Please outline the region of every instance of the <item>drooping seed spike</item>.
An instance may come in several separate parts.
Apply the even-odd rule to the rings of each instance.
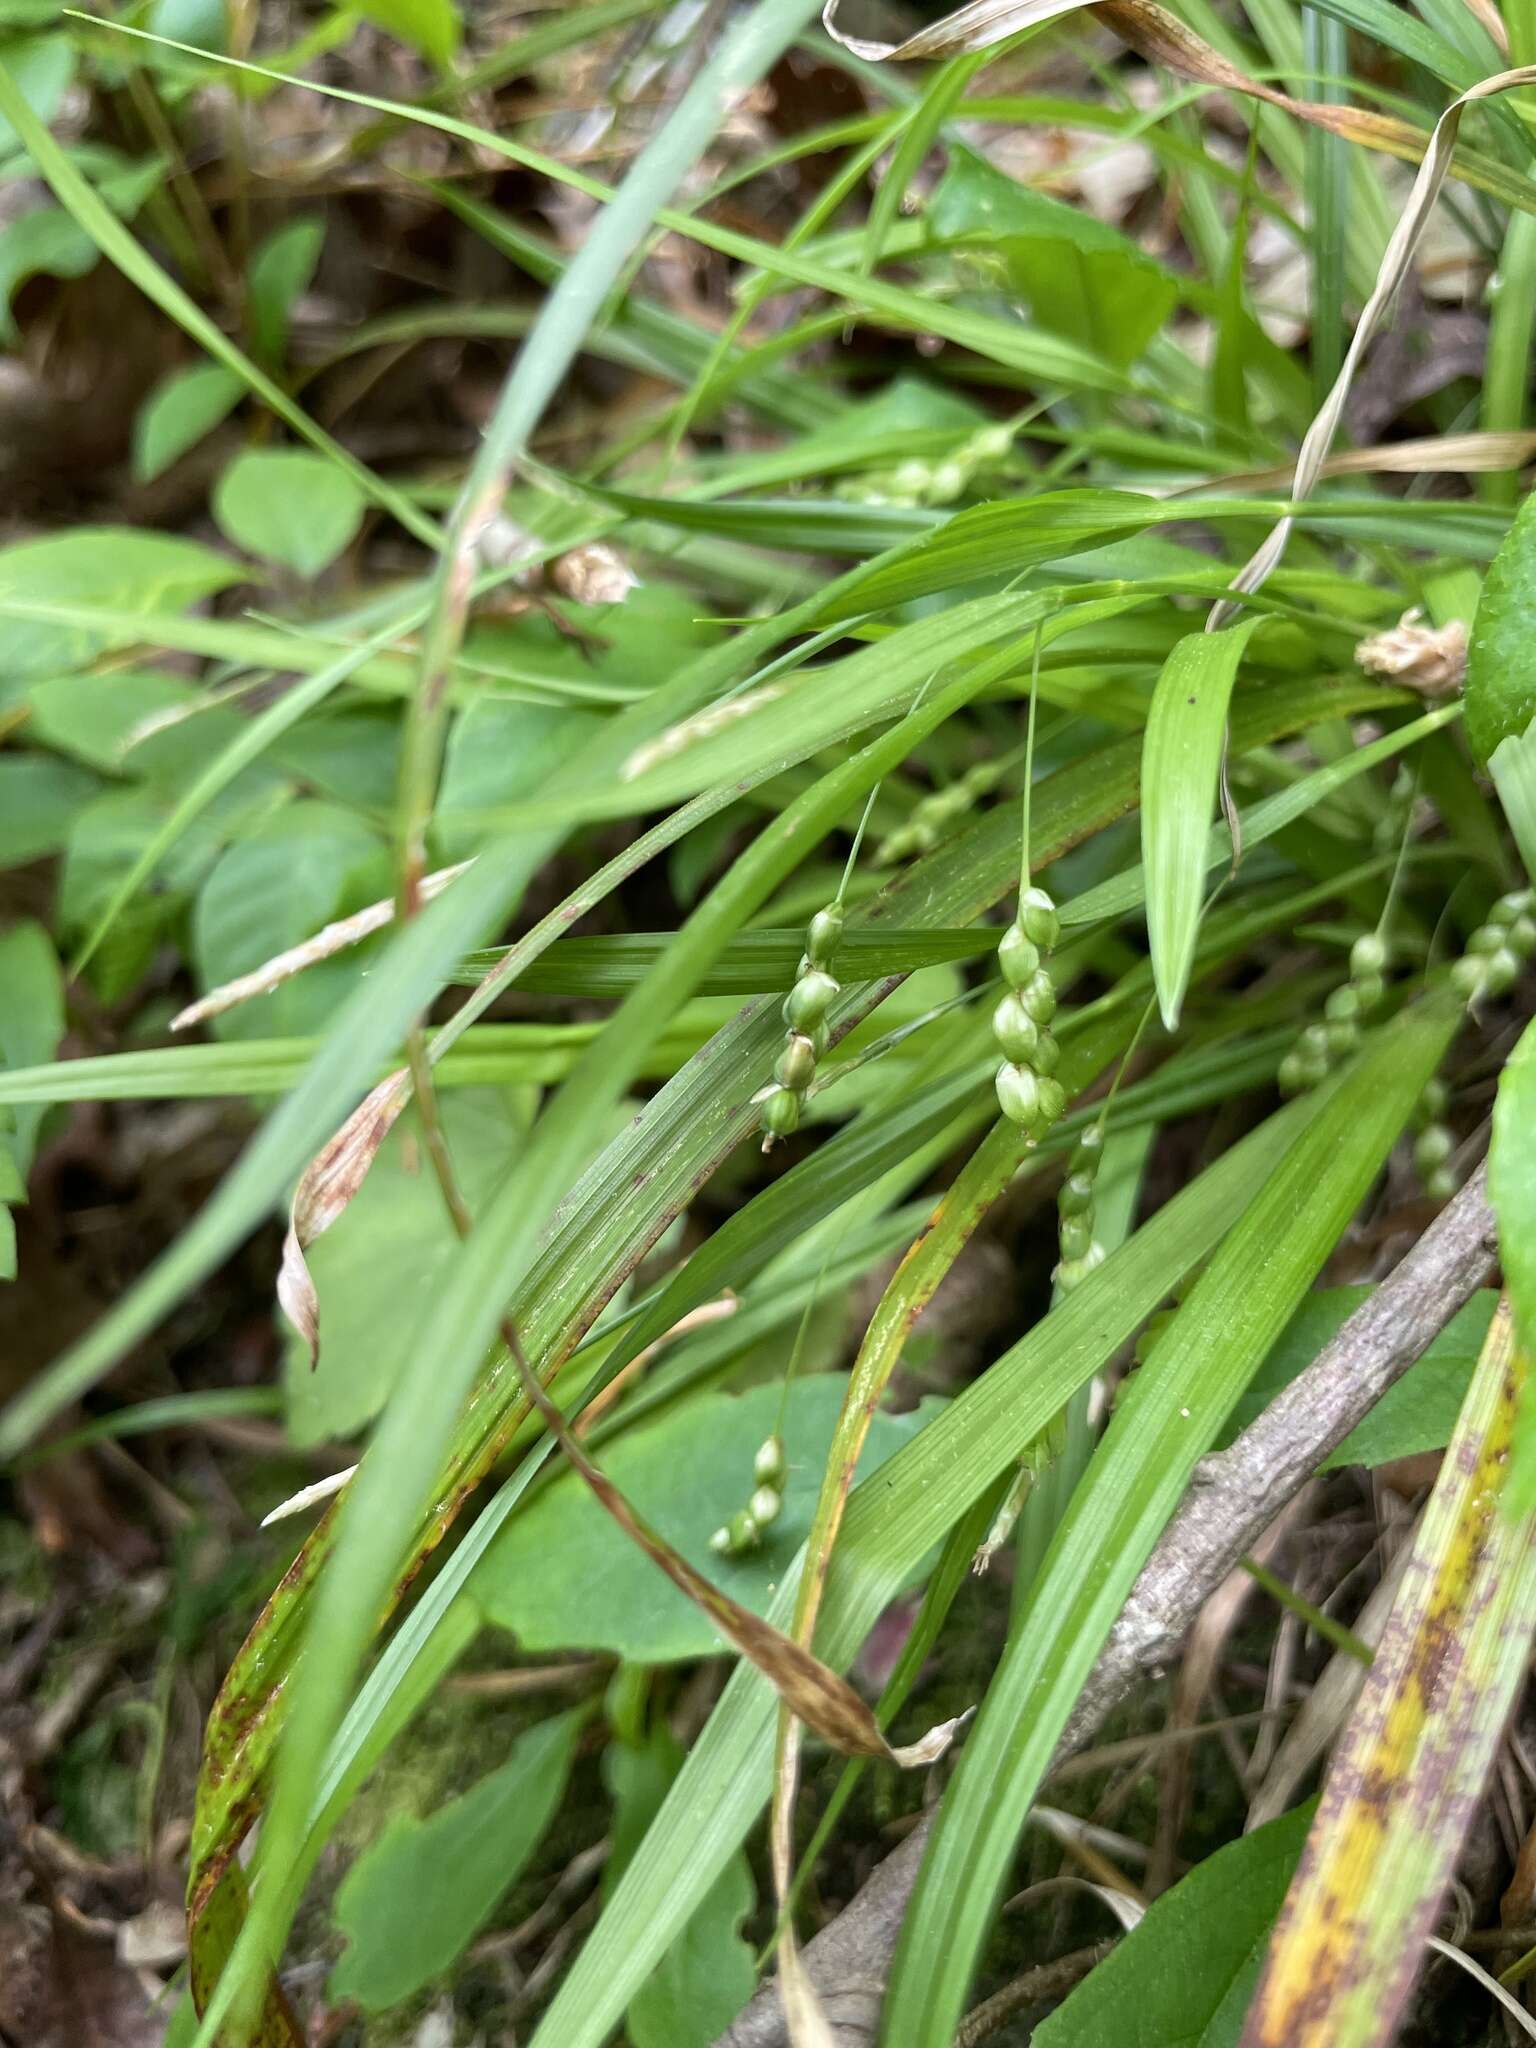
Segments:
[[[760,1485],[782,1489],[787,1470],[785,1448],[782,1437],[775,1432],[764,1440],[754,1455],[754,1479]]]
[[[807,957],[816,969],[830,973],[844,929],[844,914],[842,908],[834,903],[817,912],[810,922],[807,934]]]
[[[794,1030],[803,1031],[825,1022],[829,1010],[839,991],[839,985],[833,977],[821,970],[813,968],[800,976],[786,998],[783,1011],[785,1022]]]
[[[1054,984],[1048,972],[1042,968],[1036,971],[1018,993],[1025,1012],[1040,1026],[1048,1025],[1054,1016],[1057,1006],[1057,998]]]
[[[751,1496],[747,1511],[759,1532],[770,1526],[778,1518],[782,1505],[780,1492],[770,1485],[763,1484],[757,1487]]]
[[[1018,924],[1014,923],[1005,930],[998,944],[998,958],[1000,970],[1012,989],[1018,991],[1025,987],[1040,967],[1039,948],[1027,937]]]
[[[779,1086],[763,1103],[762,1122],[768,1141],[789,1136],[799,1127],[801,1104],[798,1094],[790,1088]]]
[[[1001,1111],[1010,1121],[1024,1129],[1032,1128],[1038,1120],[1040,1105],[1040,1082],[1028,1066],[1005,1063],[999,1067],[995,1079],[996,1092]]]
[[[1033,885],[1021,895],[1017,922],[1027,939],[1042,950],[1048,951],[1056,945],[1060,932],[1060,921],[1053,898],[1042,888]]]
[[[1351,977],[1357,979],[1363,976],[1380,976],[1388,965],[1389,952],[1385,941],[1379,933],[1371,932],[1362,935],[1354,941],[1350,955]]]
[[[817,1055],[812,1040],[801,1033],[791,1033],[787,1038],[774,1068],[775,1078],[785,1089],[801,1095],[814,1079],[817,1063]]]
[[[1007,1059],[1012,1063],[1034,1065],[1041,1036],[1040,1028],[1026,1012],[1018,992],[1011,990],[1000,999],[993,1013],[992,1026],[994,1038]]]

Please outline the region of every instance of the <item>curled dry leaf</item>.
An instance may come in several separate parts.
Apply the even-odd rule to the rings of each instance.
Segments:
[[[555,558],[546,571],[546,581],[558,593],[577,602],[590,605],[614,605],[622,602],[639,580],[616,550],[603,542],[589,542]]]
[[[1453,695],[1462,685],[1466,672],[1468,637],[1465,622],[1453,619],[1439,629],[1424,624],[1416,607],[1403,615],[1397,626],[1360,642],[1355,651],[1355,661],[1368,672],[1386,677],[1429,696]]]
[[[278,1300],[286,1316],[307,1343],[312,1367],[319,1362],[319,1304],[304,1254],[309,1245],[338,1219],[355,1195],[385,1138],[410,1097],[408,1071],[400,1068],[375,1087],[305,1169],[294,1194],[277,1287]]]
[[[789,1709],[842,1755],[875,1757],[911,1769],[942,1757],[968,1714],[938,1725],[915,1744],[897,1748],[886,1741],[868,1705],[847,1682],[799,1644],[715,1587],[650,1526],[586,1453],[526,1363],[513,1331],[503,1330],[524,1389],[566,1456],[605,1510],[685,1596],[707,1614],[718,1631],[767,1677]]]

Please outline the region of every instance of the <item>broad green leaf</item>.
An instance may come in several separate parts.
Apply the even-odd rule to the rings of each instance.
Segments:
[[[1219,1848],[1154,1903],[1139,1924],[1033,2032],[1031,2048],[1236,2048],[1270,1931],[1302,1849],[1314,1810],[1309,1804]]]
[[[15,295],[29,278],[41,274],[70,278],[84,277],[100,259],[97,245],[64,208],[42,203],[12,219],[0,231],[0,344],[13,345],[19,336],[11,310]],[[163,165],[156,159],[131,162],[114,151],[97,146],[74,153],[88,164],[101,201],[114,212],[130,220],[163,178]]]
[[[1203,903],[1210,831],[1226,738],[1228,708],[1239,664],[1260,619],[1251,617],[1222,632],[1191,634],[1179,642],[1164,664],[1149,708],[1142,758],[1142,842],[1147,900],[1147,924],[1159,1004],[1165,1026],[1176,1028],[1192,964]]]
[[[1536,549],[1536,495],[1527,495],[1489,566],[1473,620],[1469,642],[1465,684],[1466,728],[1473,755],[1485,767],[1503,741],[1523,739],[1536,713]]]
[[[757,1551],[740,1558],[719,1558],[710,1551],[710,1537],[749,1497],[754,1452],[776,1426],[782,1389],[776,1379],[738,1396],[707,1392],[651,1424],[627,1433],[602,1454],[603,1469],[632,1503],[694,1564],[737,1601],[765,1614],[804,1540],[845,1385],[838,1375],[816,1374],[797,1379],[790,1388],[782,1428],[790,1466],[782,1514]],[[718,1654],[727,1647],[706,1618],[618,1530],[574,1473],[564,1474],[506,1529],[478,1570],[469,1588],[486,1612],[531,1651],[588,1646],[648,1665]],[[934,1414],[927,1403],[906,1415],[877,1414],[861,1473],[873,1471]]]
[[[160,474],[223,421],[243,396],[245,387],[232,371],[217,363],[199,363],[173,372],[146,398],[134,425],[133,470],[139,481],[149,481]]]
[[[101,787],[95,778],[72,765],[43,755],[7,752],[0,756],[0,868],[17,866],[62,849],[77,816]]]
[[[288,1427],[296,1442],[311,1443],[350,1437],[380,1411],[410,1356],[411,1322],[400,1314],[400,1301],[430,1299],[455,1242],[454,1232],[412,1115],[397,1123],[343,1216],[308,1250],[307,1258],[320,1304],[321,1355],[312,1370],[306,1346],[290,1343],[287,1371]],[[478,1087],[444,1093],[439,1113],[464,1197],[473,1213],[481,1207],[517,1155],[532,1106],[500,1090]]]
[[[518,1740],[504,1765],[427,1818],[398,1817],[353,1864],[336,1895],[335,1920],[350,1944],[328,1982],[331,2000],[354,1999],[370,2013],[391,2007],[443,1973],[461,1954],[530,1859],[562,1799],[577,1740],[591,1713],[581,1707],[542,1723]]]
[[[0,43],[0,59],[37,117],[46,122],[52,120],[73,76],[75,57],[73,42],[68,35],[54,34],[9,38]],[[12,124],[0,117],[0,156],[7,156],[20,146],[20,139]]]
[[[293,306],[311,282],[324,239],[324,220],[316,214],[300,214],[284,222],[261,242],[252,254],[247,273],[248,312],[254,351],[263,362],[275,366],[284,361]]]
[[[1529,727],[1522,733],[1511,733],[1496,745],[1488,762],[1488,768],[1528,877],[1536,877],[1536,731]]]
[[[321,457],[300,450],[248,450],[237,457],[221,475],[213,493],[212,510],[221,529],[234,544],[265,560],[276,562],[307,578],[317,576],[356,536],[366,507],[363,495],[349,477]]]
[[[1324,1471],[1356,1465],[1371,1467],[1427,1451],[1441,1449],[1449,1442],[1498,1298],[1492,1290],[1482,1290],[1461,1308],[1424,1352],[1323,1464]],[[1364,1285],[1319,1290],[1307,1296],[1234,1409],[1223,1443],[1254,1420],[1283,1387],[1306,1368],[1372,1290]]]
[[[1162,325],[1177,296],[1177,281],[1126,237],[1079,206],[1071,206],[1029,189],[967,147],[951,144],[948,167],[931,200],[926,218],[934,234],[947,241],[974,235],[977,249],[959,252],[962,260],[980,264],[986,272],[1001,271],[1011,289],[1024,298],[1039,322],[1123,369],[1136,358]]]
[[[948,2048],[1020,1829],[1065,1721],[1120,1607],[1195,1467],[1311,1283],[1384,1161],[1459,1021],[1458,1005],[1439,994],[1394,1019],[1313,1101],[1306,1124],[1255,1200],[1250,1202],[1127,1390],[1060,1527],[1010,1639],[948,1791],[917,1885],[892,1977],[887,2026],[910,2048]]]
[[[1497,1220],[1501,1259],[1519,1341],[1529,1355],[1536,1358],[1536,1024],[1529,1024],[1500,1074],[1495,1102],[1488,1166],[1488,1196]],[[1509,1494],[1514,1512],[1528,1512],[1536,1503],[1536,1402],[1528,1387],[1517,1416]]]
[[[452,0],[359,0],[358,11],[415,48],[445,70],[450,65],[457,51],[461,36],[460,14]]]
[[[190,540],[125,527],[78,527],[67,533],[13,544],[0,550],[0,598],[50,599],[66,610],[72,604],[108,606],[139,619],[156,611],[181,609],[240,580],[241,569],[225,556]],[[116,634],[68,624],[67,618],[59,623],[10,622],[0,644],[0,703],[14,695],[18,683],[80,668],[113,645],[131,644],[135,628],[127,620]]]
[[[388,891],[390,871],[386,850],[377,835],[356,813],[314,799],[291,804],[233,843],[214,866],[199,894],[192,933],[192,955],[205,990],[248,972],[337,918],[361,908]],[[322,1029],[339,1001],[357,985],[368,964],[368,952],[352,949],[217,1020],[220,1036],[257,1038]]]

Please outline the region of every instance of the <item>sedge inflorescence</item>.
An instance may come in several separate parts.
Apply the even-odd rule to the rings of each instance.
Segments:
[[[753,1471],[754,1486],[749,1501],[713,1533],[709,1546],[719,1556],[738,1556],[748,1554],[760,1546],[765,1532],[781,1514],[787,1469],[784,1441],[779,1434],[775,1433],[764,1440],[755,1453]]]
[[[787,1032],[774,1069],[774,1080],[760,1095],[764,1132],[763,1151],[798,1128],[805,1099],[828,1041],[827,1017],[841,986],[831,972],[844,927],[844,913],[838,902],[819,910],[808,926],[806,949],[782,1010]]]
[[[1058,1005],[1054,982],[1041,957],[1055,946],[1061,926],[1052,897],[1037,885],[1022,891],[1017,918],[1003,934],[998,947],[998,962],[1008,988],[993,1012],[993,1035],[1004,1057],[994,1079],[999,1105],[1004,1116],[1037,1139],[1064,1113],[1066,1093],[1055,1077],[1060,1051],[1049,1026]]]

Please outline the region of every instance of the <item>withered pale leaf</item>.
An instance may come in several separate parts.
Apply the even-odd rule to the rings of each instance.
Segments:
[[[319,1303],[304,1254],[307,1248],[337,1220],[354,1197],[379,1150],[411,1095],[408,1071],[401,1068],[376,1085],[306,1168],[293,1197],[277,1286],[279,1305],[308,1346],[312,1368],[319,1360]]]

